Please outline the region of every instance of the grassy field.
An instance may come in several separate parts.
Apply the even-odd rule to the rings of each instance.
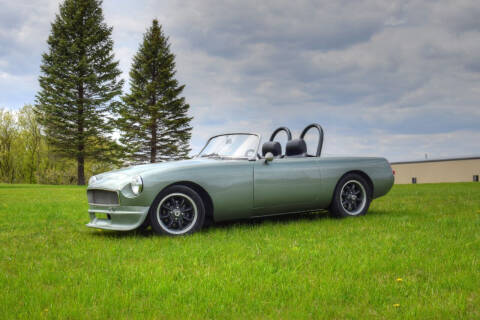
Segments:
[[[79,319],[132,318],[165,319],[194,318],[284,319],[289,318],[363,318],[401,319],[410,318],[433,319],[480,319],[480,183],[397,186],[385,197],[375,201],[366,217],[339,220],[330,218],[324,213],[310,214],[217,225],[192,236],[177,238],[154,236],[151,232],[137,233],[108,232],[89,229],[84,226],[88,219],[85,189],[81,187],[59,186],[0,185],[0,319],[61,318]]]

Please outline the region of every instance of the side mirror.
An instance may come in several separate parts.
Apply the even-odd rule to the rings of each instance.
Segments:
[[[274,157],[274,156],[271,152],[267,152],[265,156],[265,163],[267,164],[269,162],[273,161]]]

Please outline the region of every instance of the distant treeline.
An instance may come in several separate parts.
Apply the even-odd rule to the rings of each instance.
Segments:
[[[26,106],[20,111],[0,110],[0,181],[10,183],[76,184],[84,185],[90,175],[109,170],[126,163],[138,163],[166,161],[187,158],[190,151],[191,128],[188,113],[190,107],[182,95],[185,85],[180,85],[176,79],[175,57],[159,22],[155,19],[147,30],[133,59],[130,71],[129,92],[123,93],[124,81],[120,78],[121,72],[113,51],[112,28],[105,23],[100,0],[64,0],[60,5],[47,41],[48,49],[42,56],[41,73],[39,77],[40,88],[34,106]]]
[[[0,182],[7,183],[30,183],[53,184],[77,184],[77,166],[75,160],[59,156],[52,146],[49,146],[45,137],[37,120],[32,106],[28,105],[17,111],[11,111],[0,108]],[[119,165],[119,162],[102,162],[91,159],[87,161],[85,170],[87,176],[100,172],[110,170]]]

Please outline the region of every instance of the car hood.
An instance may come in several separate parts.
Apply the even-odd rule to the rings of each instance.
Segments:
[[[129,183],[132,177],[146,173],[151,174],[174,169],[189,168],[196,166],[208,165],[214,162],[225,161],[223,160],[208,159],[204,158],[202,159],[196,158],[196,159],[173,161],[132,166],[111,171],[96,175],[97,181],[87,187],[90,189],[100,188],[105,189],[121,189],[128,183]]]

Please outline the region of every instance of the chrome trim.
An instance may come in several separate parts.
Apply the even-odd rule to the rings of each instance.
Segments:
[[[129,183],[131,192],[134,196],[133,198],[137,197],[143,192],[144,186],[143,177],[142,179],[141,175],[136,175],[131,178]],[[133,190],[133,187],[132,182],[137,178],[139,178],[141,183],[140,186],[139,192],[137,193],[136,194]]]
[[[117,204],[107,204],[91,203],[90,202],[87,204],[96,206],[111,207],[117,207],[121,205]]]
[[[94,210],[96,209],[89,209],[88,212],[91,213],[98,213],[113,214],[139,214],[142,212],[134,211],[113,211],[100,209]]]

